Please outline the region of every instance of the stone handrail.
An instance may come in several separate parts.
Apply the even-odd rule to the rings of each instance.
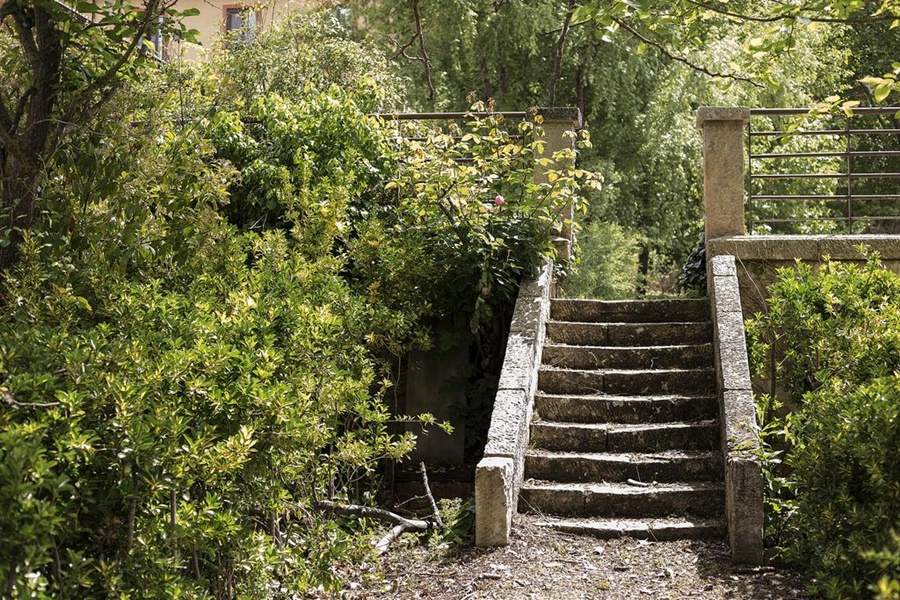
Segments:
[[[759,564],[763,563],[764,483],[761,467],[760,443],[749,368],[736,264],[733,256],[721,255],[713,258],[709,264],[709,293],[712,315],[722,448],[725,470],[726,519],[733,560],[740,563]]]
[[[483,459],[477,464],[475,480],[476,526],[476,545],[480,547],[507,545],[513,516],[517,509],[519,490],[523,479],[525,450],[529,441],[529,431],[547,320],[549,315],[553,268],[552,262],[548,261],[537,279],[524,281],[520,287],[510,328],[510,332]]]

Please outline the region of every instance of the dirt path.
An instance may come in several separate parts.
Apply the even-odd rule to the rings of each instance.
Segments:
[[[728,546],[722,541],[647,542],[630,539],[603,540],[560,533],[536,526],[533,517],[518,515],[509,547],[483,550],[470,547],[431,546],[416,544],[411,536],[389,551],[375,568],[387,573],[383,582],[351,581],[353,589],[342,594],[344,598],[534,599],[675,599],[686,598],[713,599],[788,599],[809,597],[805,592],[806,581],[795,572],[776,570],[753,572],[734,568],[728,559]]]

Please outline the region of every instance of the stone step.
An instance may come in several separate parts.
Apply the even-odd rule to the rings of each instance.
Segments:
[[[678,368],[683,369],[710,367],[713,363],[712,344],[692,345],[647,346],[581,346],[548,344],[543,347],[542,364],[553,367],[572,369],[662,369]]]
[[[538,389],[546,394],[563,395],[617,394],[626,395],[705,395],[714,394],[716,390],[715,373],[713,369],[599,370],[558,369],[550,367],[540,367]]]
[[[562,483],[527,480],[520,489],[519,511],[564,516],[619,518],[686,517],[719,517],[723,515],[725,506],[724,488],[721,484],[705,482],[659,484],[643,487],[624,484]]]
[[[592,423],[646,423],[672,421],[687,421],[716,418],[718,414],[718,404],[715,396],[607,396],[550,395],[539,393],[535,396],[534,411],[540,418],[552,421]]]
[[[540,526],[553,528],[563,532],[594,536],[601,539],[611,539],[623,537],[661,541],[684,539],[713,539],[725,537],[727,531],[725,521],[721,519],[687,519],[681,518],[647,519],[555,519],[545,518],[535,524]]]
[[[721,481],[723,474],[721,452],[696,452],[672,451],[653,453],[589,453],[555,452],[531,449],[525,455],[525,478],[562,482],[604,482],[625,483],[629,479],[640,482],[654,482],[667,483],[683,481]]]
[[[551,319],[557,321],[623,323],[699,322],[709,321],[710,317],[708,301],[704,299],[637,300],[611,301],[572,299],[554,299],[551,303]]]
[[[531,425],[530,443],[533,448],[555,451],[580,452],[656,452],[674,450],[715,451],[719,445],[719,428],[715,419],[702,421],[647,424],[594,424],[533,421]]]
[[[709,322],[624,323],[593,323],[558,321],[547,321],[547,336],[549,341],[553,343],[579,345],[596,345],[615,346],[700,344],[712,342],[712,328]]]

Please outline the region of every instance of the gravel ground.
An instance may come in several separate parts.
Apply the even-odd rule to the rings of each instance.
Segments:
[[[795,572],[766,568],[755,570],[736,568],[728,560],[728,546],[722,541],[700,541],[650,542],[624,538],[609,540],[560,533],[536,526],[534,517],[519,514],[513,527],[510,545],[504,548],[478,549],[471,546],[429,546],[416,543],[414,536],[404,536],[374,565],[350,578],[350,589],[341,594],[342,598],[455,599],[547,599],[560,600],[598,598],[609,599],[783,599],[808,598],[805,589],[807,582]],[[370,576],[376,569],[385,574],[383,581]]]

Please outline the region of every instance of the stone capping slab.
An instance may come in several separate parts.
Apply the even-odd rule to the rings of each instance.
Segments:
[[[553,121],[561,121],[573,124],[577,128],[582,128],[582,116],[580,108],[576,107],[539,107],[536,112],[543,118],[544,122]]]
[[[745,235],[714,238],[707,241],[707,257],[713,257],[730,254],[740,260],[762,260],[771,262],[800,260],[819,262],[825,254],[834,260],[866,260],[856,247],[863,245],[880,253],[882,260],[900,260],[900,235],[879,235]]]
[[[714,349],[720,410],[721,440],[725,464],[726,518],[733,561],[746,564],[759,564],[763,563],[764,486],[759,453],[760,445],[753,398],[737,276],[734,255],[719,255],[711,258],[707,264],[714,338]]]
[[[750,118],[750,109],[745,107],[701,107],[697,110],[696,121],[697,127],[702,129],[703,125],[709,121],[738,121],[744,124],[749,122]]]
[[[517,508],[519,491],[523,480],[525,452],[529,441],[529,431],[547,322],[549,317],[553,267],[553,262],[549,260],[536,278],[522,281],[513,314],[509,337],[483,458],[476,467],[475,484],[476,519],[476,545],[480,547],[507,545],[513,516]]]

